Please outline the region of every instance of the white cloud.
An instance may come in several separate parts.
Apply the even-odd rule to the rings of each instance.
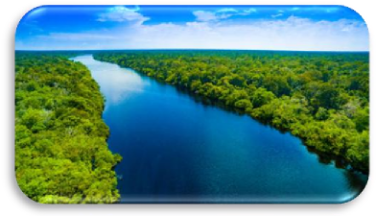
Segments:
[[[250,9],[246,9],[240,12],[239,14],[242,15],[247,15],[252,13],[256,13],[257,11],[257,9],[253,8],[248,8]]]
[[[48,35],[42,35],[38,36],[38,38],[43,39],[47,39],[59,41],[61,40],[72,41],[82,41],[101,40],[110,40],[115,39],[115,37],[111,35],[102,34],[92,33],[52,33]]]
[[[205,21],[203,22],[215,20],[219,19],[216,15],[215,13],[206,11],[196,11],[192,13],[196,16],[196,20],[201,21]]]
[[[282,14],[284,13],[279,13],[277,14],[271,15],[272,18],[277,18],[284,15]]]
[[[156,48],[181,48],[214,49],[239,49],[262,50],[301,50],[324,51],[364,51],[369,49],[368,44],[368,33],[367,28],[363,22],[347,20],[329,21],[320,21],[318,22],[293,16],[285,20],[264,20],[238,23],[228,22],[215,23],[211,22],[191,22],[184,25],[171,24],[145,25],[136,27],[131,31],[134,35],[128,38],[128,42],[125,48]]]
[[[226,19],[232,16],[237,15],[242,16],[246,16],[252,13],[254,13],[258,11],[254,8],[250,8],[241,10],[239,10],[232,8],[223,8],[213,11],[202,11],[204,10],[194,11],[193,13],[196,17],[196,21],[201,21],[205,22],[210,21],[218,21],[224,19]]]
[[[112,8],[107,12],[99,15],[98,21],[103,22],[109,21],[118,22],[132,22],[136,24],[141,24],[146,21],[150,19],[149,18],[142,15],[141,13],[137,12],[140,9],[137,7],[133,9],[121,6],[117,6],[117,7]]]
[[[189,22],[184,24],[164,23],[152,25],[130,25],[124,26],[108,31],[103,30],[91,32],[68,34],[51,34],[32,40],[36,44],[45,44],[47,49],[57,48],[64,49],[186,49],[232,49],[255,50],[294,50],[317,51],[369,51],[369,39],[367,27],[364,22],[344,19],[336,21],[315,21],[308,19],[292,16],[287,19],[273,20],[254,20],[238,22],[232,20],[217,22],[213,22],[208,15],[205,21],[201,21]],[[18,45],[25,46],[25,43]]]

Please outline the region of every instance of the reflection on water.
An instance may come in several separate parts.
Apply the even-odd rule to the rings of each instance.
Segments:
[[[100,90],[106,99],[106,103],[115,104],[136,93],[140,93],[144,90],[144,86],[148,84],[148,83],[142,81],[141,77],[134,72],[126,73],[124,71],[128,69],[121,68],[115,64],[112,64],[100,62],[93,59],[92,55],[86,55],[84,56],[80,56],[73,59],[75,61],[84,62],[92,73],[93,78],[97,81],[100,86]]]
[[[159,83],[154,80],[136,73],[132,69],[121,68],[117,65],[93,60],[92,56],[82,56],[73,59],[83,63],[90,69],[106,98],[105,110],[103,117],[111,132],[108,141],[111,151],[121,154],[124,160],[117,165],[115,170],[118,176],[118,186],[122,202],[284,202],[341,202],[351,199],[361,191],[368,177],[336,167],[334,162],[307,150],[300,140],[289,133],[284,133],[256,121],[248,116],[226,111],[215,106],[208,106],[171,86]]]
[[[344,174],[349,183],[348,186],[349,186],[349,190],[356,192],[362,191],[365,187],[365,182],[366,182],[368,178],[369,177],[360,173],[354,172],[344,172]]]

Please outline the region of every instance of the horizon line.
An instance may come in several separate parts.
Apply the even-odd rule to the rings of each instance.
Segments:
[[[15,49],[16,53],[17,51],[44,52],[62,52],[73,51],[77,52],[78,51],[169,51],[190,51],[194,50],[201,51],[199,50],[206,51],[214,50],[217,51],[271,51],[290,52],[335,52],[346,53],[351,52],[364,53],[368,53],[371,51],[367,50],[362,51],[358,50],[353,50],[355,51],[350,50],[346,51],[326,50],[321,51],[319,50],[269,50],[247,49],[227,49],[205,48],[142,48],[140,49],[85,49],[60,49],[62,50],[56,49]]]

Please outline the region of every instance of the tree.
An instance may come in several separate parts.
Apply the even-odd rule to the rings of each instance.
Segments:
[[[271,101],[276,98],[274,94],[272,92],[268,91],[264,88],[258,88],[251,97],[251,101],[254,106],[255,107],[259,107],[270,102]]]

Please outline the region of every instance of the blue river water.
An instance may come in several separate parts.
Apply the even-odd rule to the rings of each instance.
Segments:
[[[364,187],[367,177],[344,169],[336,168],[334,162],[324,164],[320,162],[317,155],[308,151],[301,141],[289,133],[283,133],[269,126],[264,125],[246,115],[241,115],[213,106],[204,105],[188,95],[179,91],[173,86],[162,84],[150,78],[141,75],[130,69],[122,68],[117,65],[94,60],[91,54],[72,58],[88,66],[94,79],[99,83],[101,91],[106,99],[103,117],[110,130],[108,142],[111,151],[122,155],[123,159],[115,168],[118,178],[118,188],[121,194],[121,202],[184,202],[195,203],[216,202],[239,203],[247,202],[264,203],[275,202],[279,203],[290,202],[345,202],[356,196]]]

